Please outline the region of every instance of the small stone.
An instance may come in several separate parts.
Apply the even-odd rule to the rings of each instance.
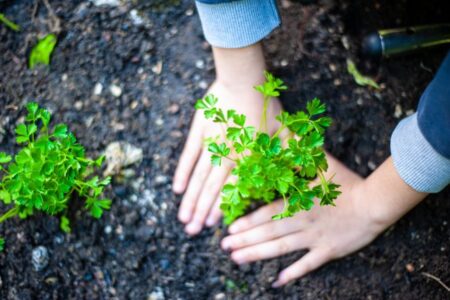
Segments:
[[[54,243],[60,245],[64,242],[64,236],[61,234],[57,234],[54,238]]]
[[[364,103],[362,98],[358,98],[357,100],[357,104],[361,106],[364,104],[362,103]]]
[[[288,66],[288,61],[286,59],[282,59],[280,63],[281,66],[284,67]]]
[[[200,69],[204,69],[205,65],[204,61],[202,60],[197,60],[195,64],[196,68]]]
[[[335,64],[331,64],[330,63],[329,68],[332,72],[334,72],[338,69],[337,68]]]
[[[64,81],[67,81],[68,77],[69,76],[65,73],[64,73],[61,78],[63,82]]]
[[[192,16],[194,13],[193,9],[188,9],[187,11],[186,9],[185,15],[188,16]]]
[[[208,88],[208,83],[206,81],[202,80],[203,81],[200,81],[198,85],[200,87],[198,88],[204,89],[204,90]]]
[[[120,97],[122,93],[122,89],[117,85],[113,84],[111,85],[110,85],[109,89],[111,93],[114,97]]]
[[[175,114],[178,113],[180,108],[179,105],[174,103],[175,104],[170,105],[167,110],[167,112],[171,114]]]
[[[399,104],[396,104],[395,109],[394,115],[396,118],[400,118],[401,117],[403,113],[402,108]]]
[[[226,298],[225,294],[223,293],[219,293],[214,296],[214,300],[222,300]]]
[[[147,300],[165,300],[165,297],[163,291],[161,287],[156,287],[154,291],[147,297]]]
[[[341,42],[345,49],[348,50],[349,50],[350,46],[348,39],[348,37],[346,36],[342,36],[341,38]]]
[[[138,199],[137,195],[133,194],[132,194],[129,199],[129,201],[134,203],[138,201]]]
[[[91,0],[92,3],[96,6],[119,6],[120,4],[120,0]]]
[[[406,263],[406,267],[405,265],[407,271],[411,273],[412,272],[414,272],[415,268],[413,264],[409,263],[407,265]]]
[[[76,101],[74,104],[74,108],[77,110],[81,110],[83,107],[83,102],[81,101]]]
[[[335,80],[334,78],[333,84],[336,86],[340,86],[342,84],[342,80],[338,78],[336,78]]]
[[[103,86],[102,84],[98,82],[98,83],[95,84],[93,91],[93,95],[97,96],[101,95],[101,94],[103,90]]]
[[[152,67],[152,72],[158,75],[160,75],[162,71],[163,66],[163,62],[162,61],[158,61],[157,64]]]
[[[355,155],[354,159],[357,164],[360,165],[361,164],[361,160],[360,156],[356,155]]]
[[[179,138],[183,137],[183,133],[181,131],[177,130],[173,131],[171,131],[170,134],[171,137],[175,138]]]
[[[169,179],[168,178],[167,176],[161,175],[157,175],[155,178],[155,183],[159,185],[167,183]]]
[[[137,26],[144,24],[144,21],[142,17],[141,17],[136,9],[132,9],[130,12],[130,18],[133,24]]]
[[[123,227],[120,225],[119,224],[116,228],[115,233],[118,235],[122,235],[123,233]]]
[[[107,235],[111,234],[112,230],[112,227],[110,225],[106,225],[108,226],[105,226],[104,230],[105,234],[109,234]]]
[[[158,118],[155,120],[155,124],[158,126],[162,126],[164,123],[163,119],[162,118]]]
[[[141,162],[143,158],[143,150],[126,142],[120,141],[110,143],[105,150],[105,156],[107,164],[107,167],[104,173],[104,176],[110,176],[108,175],[118,174],[122,168],[133,164]]]
[[[32,263],[35,271],[40,271],[46,268],[49,262],[49,254],[47,248],[43,246],[38,246],[32,250]]]
[[[54,285],[58,280],[57,277],[49,277],[44,280],[46,284],[50,285]]]
[[[415,113],[416,112],[412,109],[408,110],[405,112],[406,116],[409,116]]]
[[[130,106],[131,109],[134,110],[137,108],[138,104],[138,102],[137,101],[133,101]]]
[[[368,161],[368,168],[373,171],[374,170],[376,169],[376,164],[372,161]]]

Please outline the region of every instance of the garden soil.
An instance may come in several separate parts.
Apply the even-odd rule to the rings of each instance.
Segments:
[[[0,225],[0,234],[6,238],[6,249],[0,255],[0,299],[362,299],[449,299],[450,295],[439,283],[423,274],[428,273],[450,284],[450,236],[450,188],[430,196],[368,246],[345,258],[330,263],[316,271],[280,289],[270,288],[278,272],[304,255],[301,251],[283,257],[241,266],[235,265],[218,245],[226,233],[226,226],[215,226],[190,239],[175,216],[181,198],[171,193],[171,179],[186,137],[194,110],[193,105],[214,79],[214,66],[210,48],[204,40],[199,19],[192,1],[108,1],[111,5],[95,6],[99,1],[49,1],[54,13],[60,20],[58,43],[52,56],[50,68],[40,67],[30,71],[27,67],[27,57],[37,38],[56,28],[43,1],[21,0],[14,1],[0,0],[0,11],[22,27],[17,33],[0,26],[0,150],[12,153],[19,149],[14,141],[14,127],[23,120],[25,102],[36,101],[51,110],[55,122],[67,122],[91,156],[99,155],[112,141],[126,141],[144,150],[144,160],[131,168],[136,173],[129,179],[116,178],[106,194],[113,199],[112,209],[99,220],[95,220],[82,211],[72,211],[72,234],[61,233],[57,218],[38,215],[26,220],[12,219]],[[447,1],[280,1],[283,24],[264,43],[269,70],[284,80],[290,88],[281,98],[286,110],[295,111],[303,108],[307,100],[318,97],[327,104],[335,123],[327,133],[326,148],[362,176],[366,176],[389,156],[390,135],[398,122],[415,111],[420,96],[447,51],[442,48],[402,57],[368,61],[359,52],[361,38],[375,29],[444,22],[449,22],[450,10]],[[356,85],[346,69],[346,58],[351,58],[362,72],[371,76],[382,86],[380,90]],[[49,252],[49,263],[42,271],[35,271],[32,262],[32,250],[43,245]]]

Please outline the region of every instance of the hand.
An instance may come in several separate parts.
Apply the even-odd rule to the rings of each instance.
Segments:
[[[220,204],[220,190],[229,177],[233,164],[223,159],[221,167],[212,167],[210,159],[210,154],[203,146],[204,139],[208,137],[224,136],[224,131],[221,126],[205,119],[202,111],[196,111],[191,128],[174,177],[173,190],[177,193],[185,193],[180,206],[178,217],[181,222],[187,224],[185,230],[189,235],[194,235],[200,232],[204,224],[211,226],[215,225],[221,217]],[[247,115],[247,124],[258,128],[263,108],[263,100],[262,95],[255,91],[251,85],[239,86],[229,86],[216,81],[210,88],[207,94],[214,94],[219,100],[218,105],[224,109],[235,109],[238,113]],[[274,118],[281,110],[281,105],[277,99],[273,99],[268,110],[268,130],[273,133],[277,130],[279,123]]]
[[[320,207],[317,203],[311,211],[299,213],[293,217],[276,221],[271,220],[272,216],[283,210],[283,201],[278,201],[266,206],[247,216],[239,219],[229,227],[230,235],[222,240],[222,248],[232,251],[231,256],[232,260],[239,264],[276,257],[291,252],[302,249],[309,249],[308,253],[299,260],[281,272],[272,286],[278,287],[304,275],[331,260],[342,257],[359,249],[371,242],[390,223],[378,222],[369,215],[368,210],[360,199],[368,198],[372,195],[365,192],[365,181],[333,158],[328,156],[330,167],[336,174],[334,181],[341,184],[342,195],[336,200],[336,207],[328,206]]]

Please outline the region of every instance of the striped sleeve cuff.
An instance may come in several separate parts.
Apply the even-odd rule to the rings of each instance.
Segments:
[[[416,191],[430,193],[437,193],[446,187],[450,182],[450,160],[440,154],[431,146],[423,135],[418,125],[417,114],[414,114],[400,122],[394,131],[391,138],[391,152],[394,164],[396,169],[403,180]]]
[[[261,40],[265,37],[280,24],[280,19],[275,0],[241,0],[231,2],[216,4],[208,4],[196,1],[196,5],[201,21],[205,38],[213,46],[221,48],[242,48],[253,44]]]

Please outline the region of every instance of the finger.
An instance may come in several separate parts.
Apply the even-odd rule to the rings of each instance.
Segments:
[[[234,250],[265,242],[296,232],[298,232],[303,229],[304,225],[302,222],[295,218],[287,218],[282,220],[272,221],[268,222],[245,231],[232,235],[225,237],[222,241],[221,245],[224,250],[232,249]]]
[[[213,207],[212,207],[208,217],[206,221],[206,226],[211,227],[218,223],[218,222],[222,216],[222,211],[220,208],[221,202],[222,204],[221,194],[219,193],[218,197]],[[224,182],[229,183],[235,183],[236,181],[236,177],[231,175],[229,175],[227,180]]]
[[[194,171],[190,179],[188,187],[186,192],[182,200],[179,210],[178,216],[180,221],[187,224],[191,220],[200,191],[203,184],[211,170],[210,155],[204,151],[201,155],[198,161]]]
[[[277,201],[273,203],[265,206],[248,215],[237,220],[230,226],[228,231],[233,234],[244,231],[267,222],[272,220],[272,216],[282,211],[283,207],[283,201]]]
[[[216,200],[205,222],[206,226],[211,227],[217,224],[220,219],[222,215],[222,212],[220,208],[221,203],[221,199],[220,194],[219,196]]]
[[[194,118],[189,134],[184,147],[178,164],[175,173],[173,181],[173,191],[179,194],[183,193],[186,189],[188,182],[189,178],[191,174],[195,164],[201,152],[202,146],[202,130],[199,129],[197,118]]]
[[[298,232],[267,242],[262,243],[233,251],[231,255],[232,260],[239,264],[276,257],[301,249],[308,248],[312,241],[311,237],[307,233],[303,232]]]
[[[191,235],[194,235],[200,232],[207,216],[219,195],[221,189],[225,181],[229,174],[231,166],[229,165],[224,165],[221,167],[213,167],[206,181],[202,185],[202,189],[199,197],[196,203],[195,209],[190,223],[186,227],[186,232]]]
[[[310,251],[306,254],[299,260],[287,268],[282,271],[278,276],[277,280],[273,283],[272,287],[279,287],[295,279],[299,278],[316,269],[332,259],[332,258],[329,252],[326,248],[317,248]]]

